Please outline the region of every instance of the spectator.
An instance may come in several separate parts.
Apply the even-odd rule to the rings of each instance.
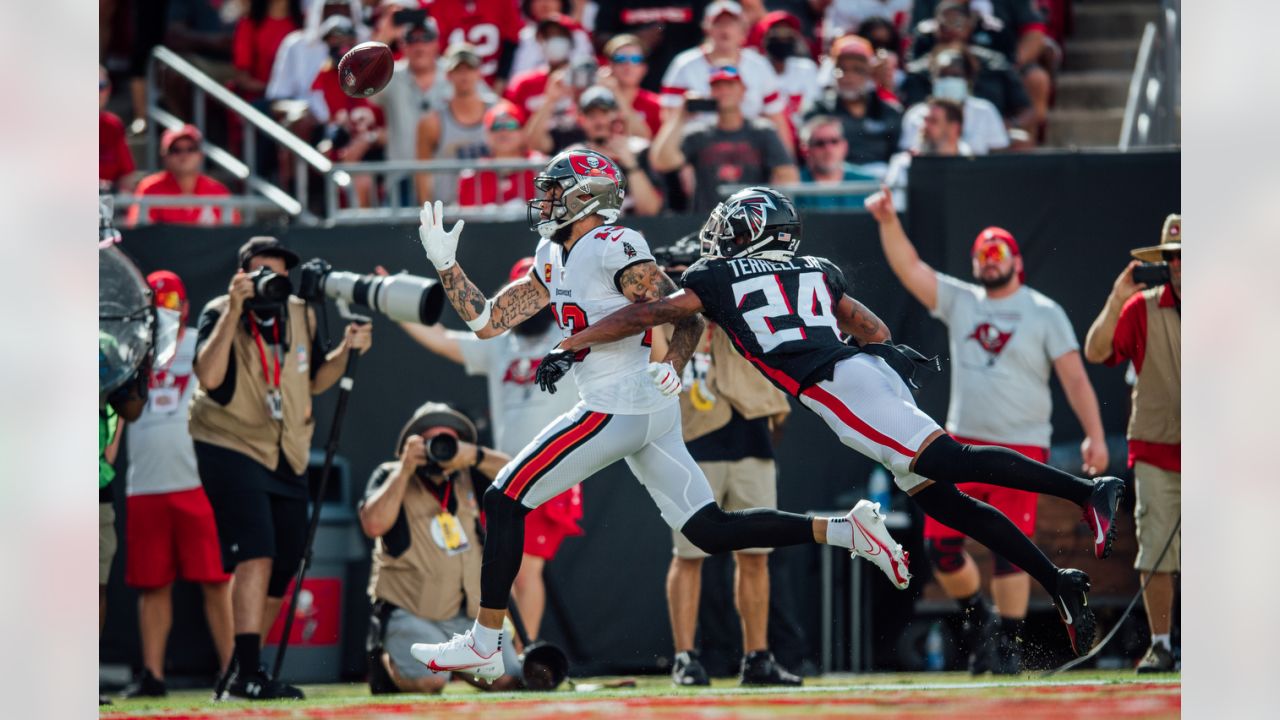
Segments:
[[[369,587],[372,610],[370,629],[369,684],[373,694],[402,692],[439,694],[450,680],[450,672],[435,672],[409,654],[411,645],[422,642],[445,642],[452,634],[465,632],[479,612],[482,541],[478,497],[511,457],[496,450],[477,446],[477,433],[471,421],[445,404],[427,403],[419,408],[401,432],[395,461],[384,463],[373,471],[358,510],[361,528],[374,542]],[[520,687],[520,662],[511,643],[501,649],[507,674],[490,684],[462,677],[483,690],[511,690]],[[450,444],[454,452],[448,459],[432,460],[427,448]]]
[[[646,52],[649,70],[642,84],[649,91],[658,92],[669,66],[677,54],[700,43],[703,35],[700,23],[707,0],[630,0],[626,2],[599,2],[594,31],[597,44],[603,46],[616,35],[629,34],[638,38]]]
[[[493,170],[480,170],[469,168],[459,174],[457,194],[459,204],[464,206],[491,205],[502,205],[522,208],[537,195],[534,183],[535,169],[509,171]],[[528,149],[518,109],[504,99],[488,109],[484,114],[485,143],[488,153],[486,157],[496,160],[540,160],[543,156]]]
[[[338,69],[339,60],[355,45],[355,32],[353,24],[344,16],[336,15],[327,19],[322,26],[322,37],[329,48],[329,59],[313,81],[309,112],[322,128],[322,139],[316,146],[331,159],[340,162],[374,161],[383,159],[387,136],[382,108],[365,98],[354,98],[343,91]],[[358,206],[369,207],[373,204],[375,187],[373,175],[356,173],[353,180]]]
[[[528,20],[519,33],[519,42],[514,55],[508,77],[515,76],[547,64],[542,45],[537,36],[537,27],[541,21],[557,14],[571,20],[572,3],[568,0],[522,0],[521,7],[523,14]],[[575,27],[571,32],[572,37],[571,62],[594,58],[594,52],[589,33],[574,21]]]
[[[430,14],[438,23],[445,48],[461,43],[471,44],[483,62],[480,68],[482,80],[500,96],[505,92],[507,79],[511,77],[511,64],[520,39],[519,35],[522,25],[518,0],[432,0],[428,7]]]
[[[126,585],[139,591],[138,616],[143,665],[139,678],[124,692],[124,698],[166,696],[164,661],[173,612],[172,587],[176,577],[202,585],[205,613],[219,661],[220,672],[225,672],[231,656],[233,639],[230,575],[223,571],[213,512],[198,476],[196,456],[188,430],[187,410],[196,387],[192,367],[195,356],[195,329],[185,327],[189,309],[185,288],[177,274],[162,269],[147,276],[158,312],[170,312],[178,317],[177,350],[168,365],[150,370],[148,401],[140,416],[129,426],[126,523]]]
[[[419,160],[442,159],[463,160],[483,157],[486,153],[484,115],[491,104],[480,95],[482,59],[471,45],[463,43],[449,46],[443,59],[443,65],[451,91],[451,98],[437,109],[430,110],[419,122],[417,129],[417,156]],[[442,171],[433,173],[419,173],[417,177],[418,201],[438,200],[447,203],[455,203],[459,176],[457,171]]]
[[[297,29],[285,36],[278,47],[265,93],[267,99],[274,101],[287,100],[310,100],[313,81],[331,55],[329,47],[324,40],[322,26],[330,18],[336,16],[346,17],[353,25],[357,39],[365,39],[369,33],[362,23],[362,12],[359,0],[313,0],[307,5],[304,29]],[[305,139],[311,139],[308,133],[294,131]]]
[[[908,186],[908,175],[913,157],[918,155],[933,156],[972,156],[973,152],[961,138],[964,129],[965,113],[964,106],[953,100],[931,97],[925,104],[927,110],[921,123],[918,137],[910,149],[894,154],[885,177],[885,184],[892,190],[894,203],[898,209],[906,209],[906,190]]]
[[[900,34],[906,34],[911,26],[914,0],[831,0],[827,6],[823,17],[822,32],[823,37],[831,41],[846,35],[855,33],[871,40],[861,32],[860,27],[866,22],[873,19],[885,21]]]
[[[546,145],[546,137],[529,136],[530,147],[545,154],[568,143],[560,143],[559,136],[573,131],[575,123],[574,103],[578,94],[592,83],[596,70],[583,63],[571,64],[572,20],[555,13],[537,24],[537,38],[542,45],[547,64],[514,77],[508,86],[505,98],[517,106],[528,120],[528,129],[547,128],[552,143]]]
[[[1129,466],[1134,470],[1138,553],[1135,564],[1146,587],[1143,597],[1151,635],[1151,646],[1137,667],[1137,673],[1168,672],[1179,669],[1171,647],[1171,621],[1175,592],[1174,573],[1180,573],[1181,423],[1181,235],[1179,214],[1171,214],[1165,219],[1160,245],[1131,250],[1134,258],[1116,280],[1104,307],[1088,331],[1085,355],[1090,362],[1113,366],[1130,361],[1136,374],[1127,433]],[[1151,288],[1134,280],[1133,271],[1140,261],[1163,263],[1168,273],[1166,282]]]
[[[784,117],[788,125],[788,133],[794,136],[802,108],[814,100],[820,91],[817,66],[809,56],[807,46],[803,41],[800,22],[794,15],[781,11],[774,11],[765,15],[752,29],[748,44],[764,53],[777,77],[780,91],[785,101]]]
[[[300,28],[304,21],[300,0],[250,0],[248,14],[239,20],[234,33],[232,55],[236,72],[234,83],[237,90],[245,98],[256,99],[264,96],[278,50],[285,37]]]
[[[810,119],[801,129],[801,141],[807,164],[800,170],[800,183],[820,185],[833,185],[848,182],[870,182],[878,179],[876,175],[846,161],[847,143],[843,136],[843,125],[837,117],[820,115]],[[799,208],[828,210],[858,208],[869,193],[849,193],[836,195],[795,195],[795,203]]]
[[[704,42],[677,55],[664,75],[662,83],[662,103],[669,109],[681,106],[682,98],[688,94],[706,96],[710,90],[711,77],[716,68],[726,66],[735,67],[745,89],[740,112],[748,119],[764,117],[771,121],[788,151],[793,150],[793,141],[785,119],[786,101],[778,86],[778,78],[769,62],[754,50],[744,47],[747,31],[742,7],[732,0],[716,0],[707,7],[703,20]]]
[[[120,118],[106,109],[111,93],[111,83],[105,67],[99,66],[99,173],[100,185],[108,190],[129,191],[134,181],[135,164],[126,137],[124,124]]]
[[[662,209],[662,196],[658,188],[661,181],[651,170],[647,157],[649,144],[646,140],[628,134],[617,99],[607,88],[596,86],[584,91],[579,99],[578,124],[580,139],[576,146],[599,152],[614,162],[625,175],[626,190],[621,209],[624,214],[644,216],[655,215]]]
[[[220,84],[225,84],[233,80],[236,71],[232,63],[233,40],[237,24],[244,11],[240,3],[226,3],[215,0],[168,0],[168,22],[165,31],[163,44],[183,57]]]
[[[480,341],[473,333],[447,330],[439,324],[428,326],[401,322],[401,327],[416,341],[432,352],[465,367],[467,374],[486,377],[493,426],[494,444],[498,451],[513,457],[529,444],[547,424],[574,406],[579,398],[571,378],[567,395],[541,392],[536,386],[535,371],[542,358],[563,338],[549,306],[498,338]],[[533,510],[527,515],[522,564],[512,589],[530,639],[538,638],[545,604],[544,566],[553,560],[566,537],[583,534],[578,524],[583,512],[580,486],[576,486]],[[528,276],[533,264],[533,257],[518,260],[509,273],[508,281],[515,281]]]
[[[611,90],[618,102],[621,114],[626,123],[629,134],[646,139],[654,138],[661,126],[662,119],[659,95],[641,87],[641,83],[648,71],[644,46],[636,36],[627,34],[613,36],[604,47],[604,57],[608,64],[598,72],[597,83]]]
[[[668,117],[650,149],[651,166],[662,174],[692,165],[694,212],[708,212],[718,204],[721,196],[719,185],[789,184],[797,182],[799,177],[796,167],[773,126],[766,121],[744,117],[742,109],[745,88],[737,69],[732,66],[723,66],[715,69],[710,79],[711,94],[717,105],[716,122],[685,132],[689,113],[683,104]]]
[[[875,92],[875,84],[871,77],[871,70],[874,54],[870,43],[858,36],[844,36],[833,44],[832,51],[835,67],[833,71],[835,86],[825,91],[804,113],[805,121],[819,115],[830,115],[838,118],[843,125],[843,135],[848,145],[846,161],[861,165],[887,163],[899,143],[902,109],[896,102],[886,100]]]
[[[875,52],[875,61],[873,65],[873,77],[876,83],[878,93],[885,99],[898,100],[897,89],[904,77],[902,54],[904,50],[902,37],[895,25],[888,20],[878,17],[872,17],[863,21],[856,30],[857,35],[866,39],[872,46]]]
[[[160,150],[164,170],[147,176],[138,182],[135,192],[137,197],[174,196],[227,197],[231,194],[225,185],[202,173],[204,154],[201,148],[203,137],[198,129],[189,124],[177,129],[168,129],[161,135]],[[147,223],[203,225],[220,224],[223,220],[224,209],[213,203],[186,207],[170,206],[152,206],[146,210]],[[129,209],[127,223],[135,226],[141,218],[141,206],[136,204]],[[230,223],[240,223],[239,211],[231,211]]]
[[[1048,35],[1045,15],[1035,3],[1024,0],[986,0],[980,3],[973,3],[963,0],[920,0],[915,3],[915,16],[918,21],[912,55],[919,58],[963,34],[964,42],[998,53],[1020,79],[1031,102],[1032,112],[1022,126],[1033,132],[1045,121],[1052,92],[1052,75],[1061,61],[1061,51]]]
[[[1086,437],[1080,445],[1082,468],[1089,477],[1106,472],[1109,460],[1097,398],[1085,371],[1072,325],[1058,303],[1025,285],[1023,262],[1016,239],[1001,227],[987,227],[975,240],[971,251],[973,284],[937,271],[921,260],[902,227],[887,188],[867,204],[878,225],[881,244],[891,269],[910,294],[947,327],[953,375],[946,429],[959,443],[1002,446],[1042,463],[1048,462],[1052,430],[1051,370],[1058,379]],[[1022,672],[1020,631],[1029,603],[1030,577],[1007,559],[995,554],[991,593],[995,610],[982,598],[979,570],[964,548],[965,535],[926,516],[924,536],[938,583],[964,614],[970,673],[1016,674]],[[1034,493],[971,481],[956,486],[966,494],[1003,512],[1027,537],[1035,534],[1038,497]]]
[[[974,155],[983,155],[1010,147],[1010,139],[998,110],[987,100],[970,94],[974,77],[974,64],[961,51],[943,50],[933,56],[932,79],[932,97],[950,100],[962,104],[964,114],[963,139]],[[920,102],[908,109],[903,118],[900,145],[901,149],[911,149],[917,141],[924,118],[929,112],[928,103]]]
[[[384,90],[372,96],[370,100],[382,107],[387,128],[386,158],[392,161],[414,160],[417,156],[417,126],[422,117],[432,110],[443,106],[451,90],[439,58],[439,32],[434,19],[427,17],[420,22],[406,28],[404,38],[404,56],[395,63],[391,80]],[[405,203],[413,203],[415,196],[407,175],[390,174],[385,178],[388,184],[403,183],[399,194]]]
[[[311,397],[337,384],[352,350],[365,351],[372,345],[369,325],[349,324],[338,347],[327,353],[317,344],[315,313],[296,295],[280,301],[258,296],[252,273],[263,268],[285,279],[300,258],[273,237],[253,237],[238,250],[239,265],[225,294],[206,303],[197,326],[195,373],[199,383],[189,408],[189,431],[194,444],[198,470],[217,523],[223,570],[235,573],[232,587],[234,642],[232,665],[219,683],[231,696],[257,700],[304,697],[301,691],[269,676],[259,660],[263,636],[279,613],[284,595],[303,556],[308,524],[306,470],[314,425]]]

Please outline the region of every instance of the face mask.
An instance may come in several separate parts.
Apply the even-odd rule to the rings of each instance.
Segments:
[[[933,83],[933,95],[939,98],[952,100],[958,102],[963,102],[968,96],[969,92],[967,82],[964,78],[956,77],[945,77],[936,79]]]
[[[557,36],[546,40],[543,47],[544,54],[547,60],[552,63],[557,63],[562,62],[568,58],[572,49],[572,42],[567,38]]]
[[[765,52],[772,58],[776,60],[782,60],[791,56],[794,52],[795,47],[793,42],[785,38],[775,37],[767,40],[764,45]]]

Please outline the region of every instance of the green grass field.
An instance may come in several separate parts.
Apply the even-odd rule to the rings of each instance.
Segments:
[[[733,680],[717,680],[710,689],[675,689],[666,676],[638,677],[636,688],[589,689],[606,679],[579,680],[577,690],[567,689],[552,693],[483,693],[456,681],[440,696],[406,695],[370,697],[364,685],[303,686],[308,700],[261,703],[209,702],[207,691],[178,692],[159,700],[116,701],[101,712],[103,718],[332,718],[370,720],[417,717],[439,717],[454,720],[538,720],[544,718],[711,718],[715,719],[793,717],[810,719],[853,716],[970,718],[1019,717],[1054,718],[1178,718],[1181,713],[1181,687],[1179,674],[1137,677],[1130,671],[1083,671],[1043,679],[1032,676],[1013,679],[974,678],[960,673],[841,675],[807,678],[803,689],[740,689]]]

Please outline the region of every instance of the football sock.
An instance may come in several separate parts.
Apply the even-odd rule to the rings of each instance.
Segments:
[[[938,521],[980,542],[993,552],[1001,554],[1022,568],[1053,596],[1057,593],[1058,573],[1056,567],[1009,518],[993,507],[960,492],[951,484],[935,483],[911,496],[924,512]]]
[[[853,531],[853,527],[846,517],[827,517],[826,544],[854,550]]]
[[[962,611],[966,613],[971,613],[982,609],[983,605],[983,598],[980,592],[976,592],[970,596],[962,598],[957,598],[956,601]]]
[[[1155,634],[1152,638],[1152,646],[1161,645],[1166,649],[1171,649],[1171,641],[1170,634],[1166,633],[1164,634]]]
[[[482,559],[480,604],[483,608],[502,610],[507,608],[511,589],[521,565],[524,543],[525,517],[531,510],[509,497],[500,489],[491,486],[483,495],[487,534],[484,544]]]
[[[472,632],[473,640],[473,645],[477,652],[484,656],[488,656],[501,647],[501,638],[502,630],[490,628],[481,625],[477,619],[473,624]]]
[[[244,633],[234,635],[234,655],[241,672],[246,673],[256,672],[260,665],[260,648],[261,638],[258,633]]]
[[[1002,616],[1000,620],[1000,629],[1002,634],[1011,639],[1017,639],[1024,619],[1005,617]]]
[[[1063,498],[1083,506],[1092,495],[1094,483],[1032,460],[1014,451],[1002,447],[965,445],[957,442],[947,434],[937,438],[917,456],[913,472],[932,480],[954,484],[962,482],[979,482]]]

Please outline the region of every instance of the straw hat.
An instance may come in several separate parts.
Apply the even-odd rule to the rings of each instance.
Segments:
[[[1142,262],[1158,262],[1163,260],[1162,253],[1166,251],[1181,251],[1181,223],[1180,214],[1170,214],[1165,220],[1162,230],[1161,241],[1159,245],[1131,250],[1131,255]]]

